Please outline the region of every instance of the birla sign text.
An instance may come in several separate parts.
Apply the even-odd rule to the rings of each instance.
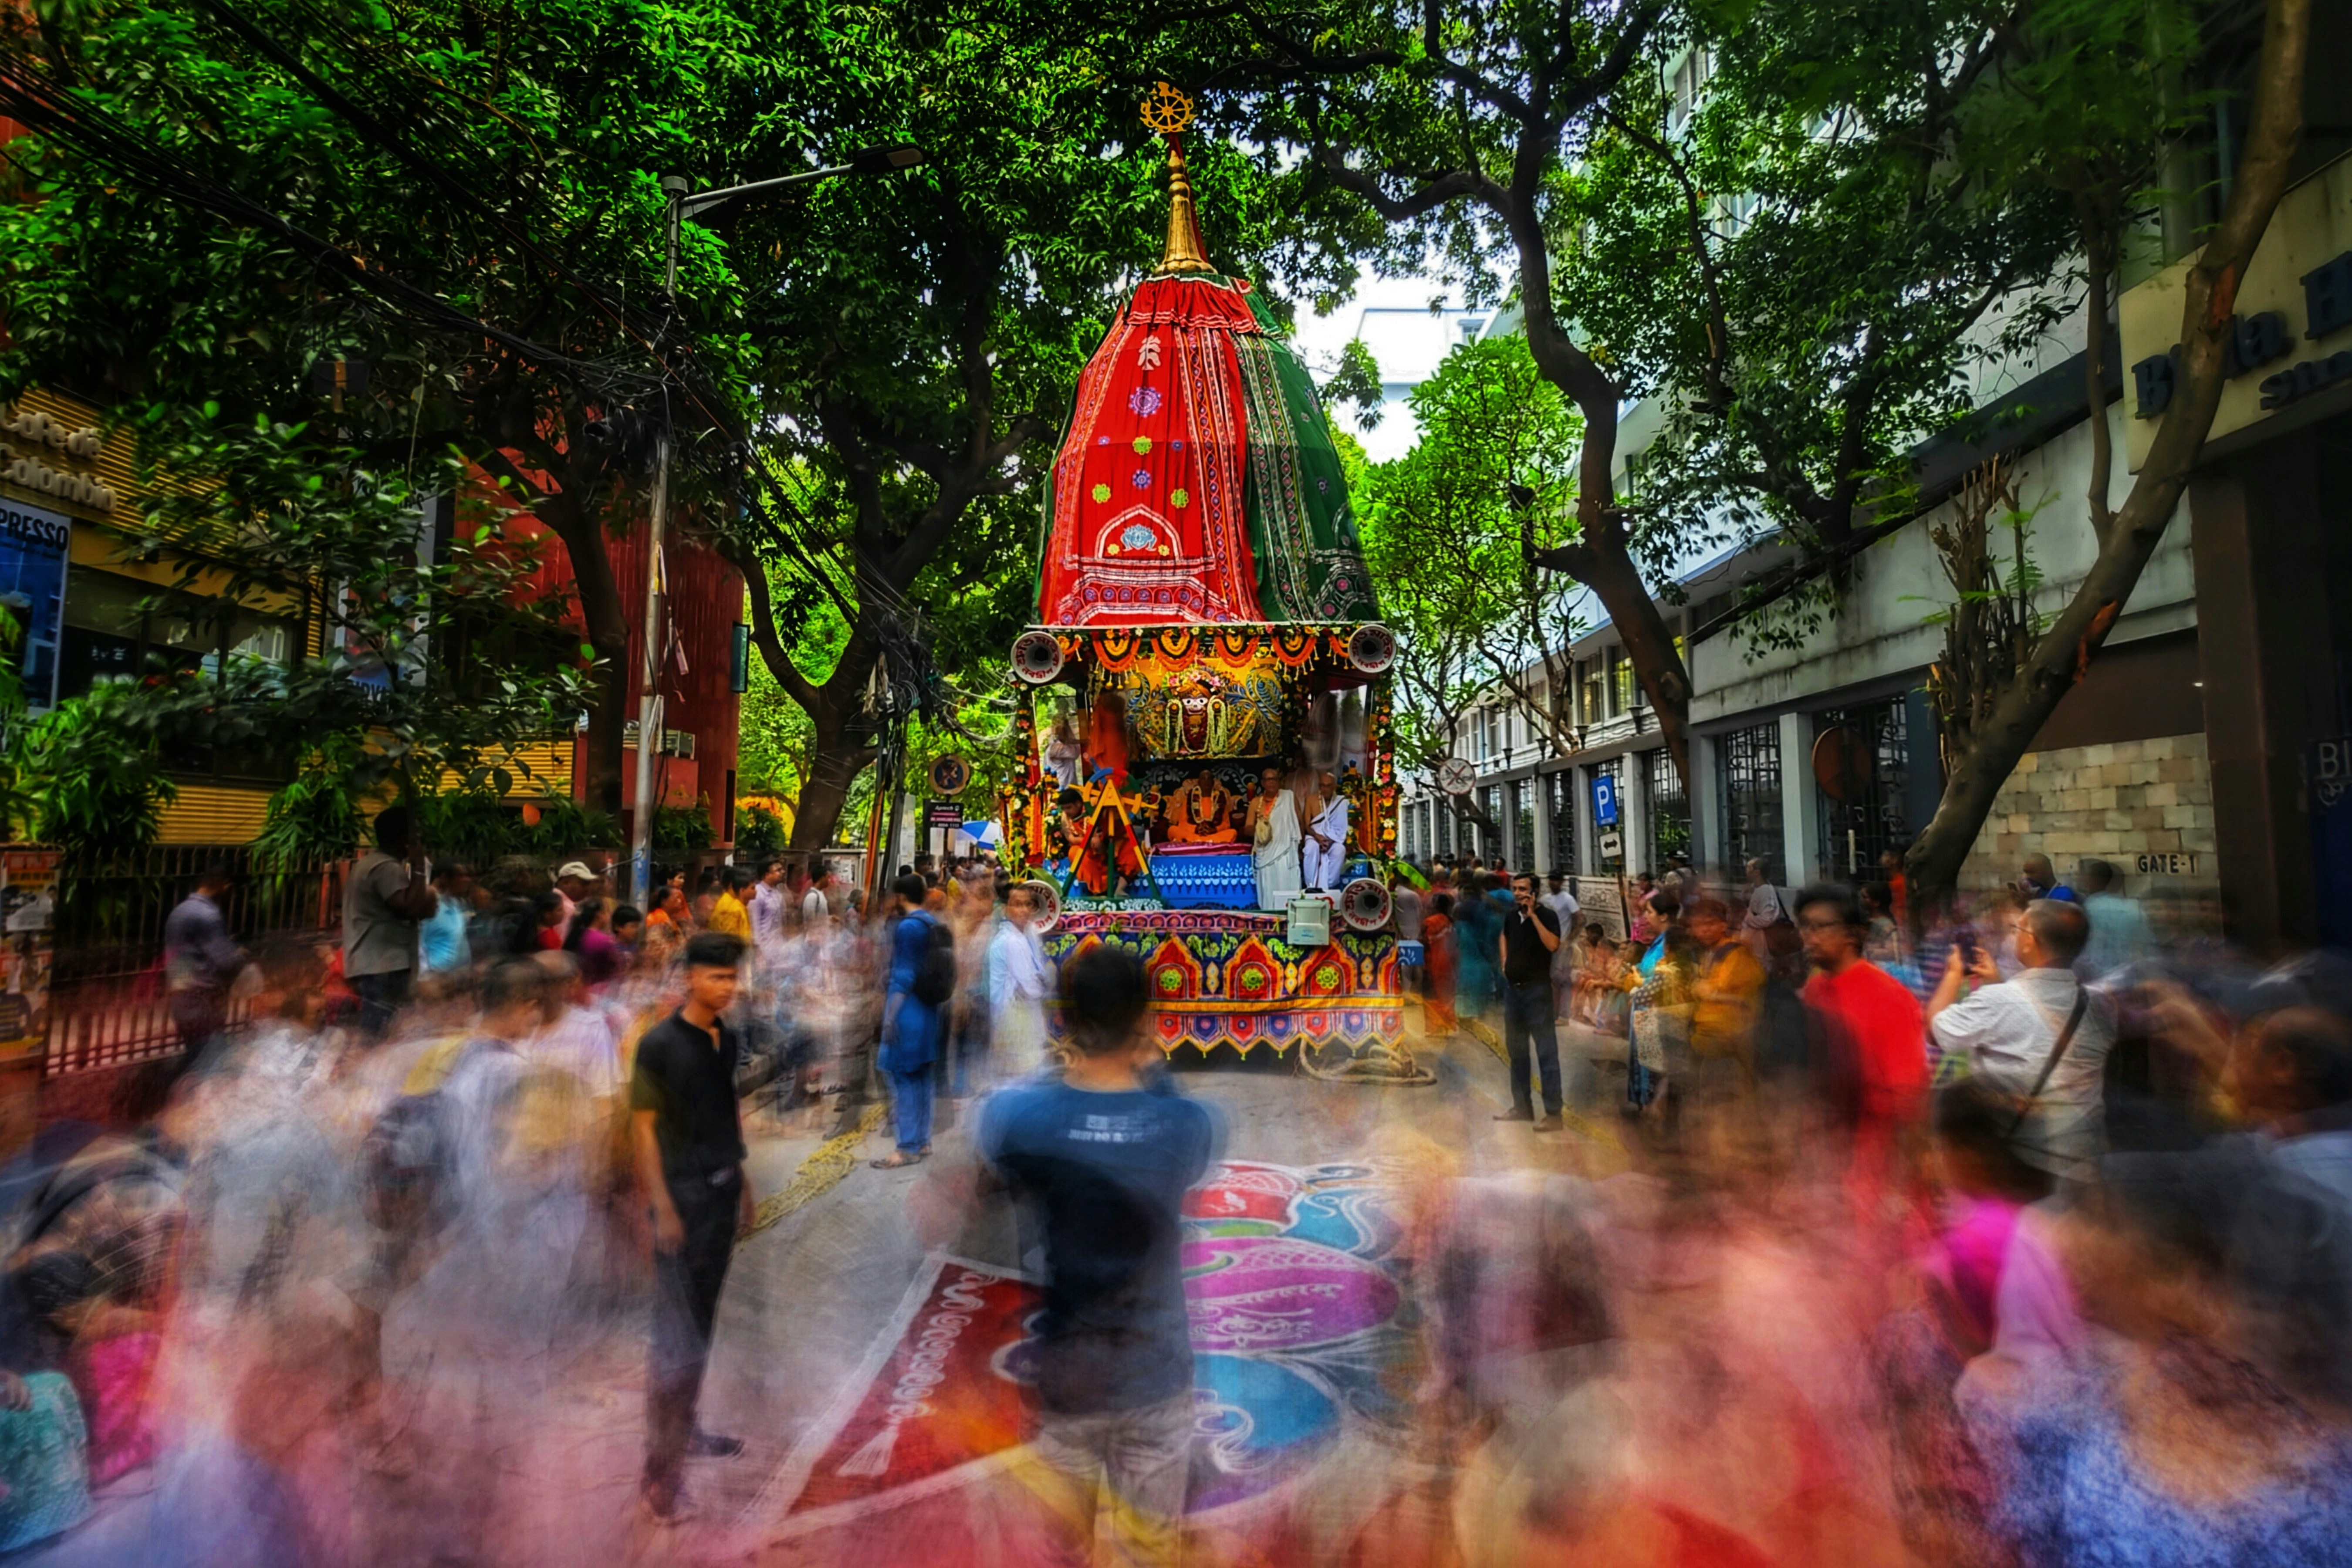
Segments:
[[[2234,294],[2221,396],[2208,439],[2219,442],[2352,380],[2352,156],[2337,158],[2290,188],[2283,197]],[[2163,417],[2175,405],[2187,275],[2194,257],[2182,258],[2122,293],[2116,310],[2122,359],[2126,370],[2125,439],[2133,470],[2144,463]]]

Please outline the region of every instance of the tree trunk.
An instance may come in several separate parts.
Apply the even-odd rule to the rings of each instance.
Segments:
[[[1935,817],[1906,857],[1915,910],[1949,894],[2000,790],[2065,695],[2095,658],[2162,537],[2200,453],[2221,395],[2236,289],[2284,191],[2300,132],[2310,0],[2270,0],[2244,157],[2221,222],[2186,279],[2179,390],[2164,416],[2148,455],[2123,506],[2109,515],[2105,503],[2110,448],[2103,437],[2096,444],[2089,506],[2100,545],[2097,558],[2070,601],[1997,701],[1950,772]],[[2095,300],[2087,358],[2092,419],[2104,425],[2108,408],[2099,363],[2105,329],[2104,300]]]
[[[594,518],[580,519],[572,509],[558,501],[542,508],[542,514],[562,541],[571,563],[586,635],[599,659],[584,760],[582,794],[588,807],[618,815],[622,807],[625,755],[624,727],[628,719],[632,669],[628,659],[630,618],[621,596],[601,528]]]
[[[790,846],[793,850],[818,850],[832,841],[856,778],[877,757],[874,746],[851,744],[848,736],[849,722],[856,711],[856,692],[849,693],[847,701],[835,691],[836,679],[814,689],[812,701],[803,704],[813,728],[812,768],[801,789]]]

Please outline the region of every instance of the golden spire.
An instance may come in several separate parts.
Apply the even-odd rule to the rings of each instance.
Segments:
[[[1165,81],[1158,83],[1143,106],[1142,118],[1147,128],[1163,136],[1169,146],[1171,206],[1166,243],[1157,273],[1210,273],[1217,270],[1206,256],[1181,150],[1181,136],[1192,121],[1192,105],[1188,97]]]

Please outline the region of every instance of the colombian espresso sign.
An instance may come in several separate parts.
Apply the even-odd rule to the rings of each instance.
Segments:
[[[67,517],[0,497],[0,603],[16,623],[18,663],[28,700],[37,710],[55,700],[70,526]]]

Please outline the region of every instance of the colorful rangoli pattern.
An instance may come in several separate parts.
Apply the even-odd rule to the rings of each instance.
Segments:
[[[1401,1434],[1420,1373],[1418,1323],[1396,1249],[1401,1233],[1392,1187],[1369,1165],[1286,1166],[1226,1163],[1186,1198],[1183,1270],[1195,1356],[1195,1436],[1191,1509],[1195,1516],[1266,1501],[1308,1476],[1352,1423],[1376,1438]],[[839,1406],[801,1444],[770,1491],[785,1532],[798,1532],[895,1507],[986,1477],[1023,1442],[1034,1286],[1010,1272],[959,1259],[934,1258]]]

